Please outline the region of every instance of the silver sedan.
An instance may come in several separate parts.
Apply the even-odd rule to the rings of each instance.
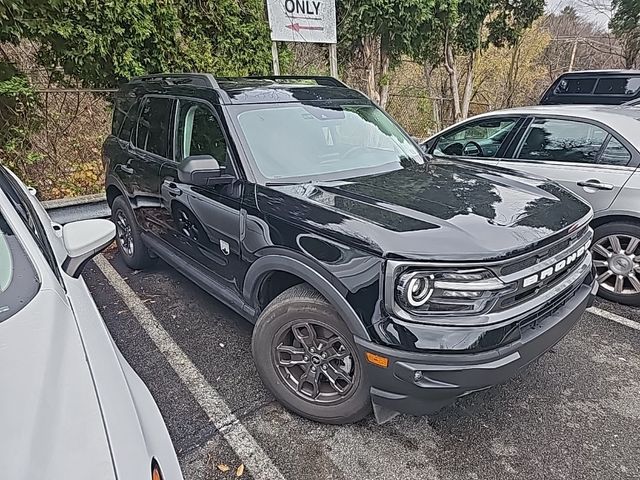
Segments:
[[[113,240],[116,228],[108,220],[89,220],[60,226],[53,223],[37,200],[12,173],[0,166],[0,366],[0,477],[14,480],[53,479],[181,480],[182,476],[173,446],[159,411],[147,388],[118,351],[80,274],[87,261]]]
[[[640,305],[640,169],[640,108],[631,106],[597,106],[556,105],[527,107],[496,111],[477,116],[449,128],[428,139],[424,144],[425,151],[434,155],[456,156],[468,160],[526,172],[554,180],[592,204],[595,215],[592,225],[595,231],[592,251],[600,285],[599,295],[610,300],[633,305]]]

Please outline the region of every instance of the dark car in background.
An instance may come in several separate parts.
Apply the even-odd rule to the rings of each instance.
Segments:
[[[543,95],[540,101],[540,105],[579,104],[596,104],[619,105],[640,98],[640,70],[589,70],[564,73],[556,79]]]
[[[384,422],[400,411],[421,415],[436,411],[458,397],[505,381],[552,347],[573,327],[593,298],[597,286],[590,253],[592,208],[569,191],[545,179],[472,163],[429,159],[412,139],[367,97],[330,77],[215,78],[209,74],[164,74],[133,79],[117,94],[112,133],[103,144],[107,197],[115,223],[120,254],[131,268],[144,268],[158,256],[254,324],[251,349],[259,374],[274,396],[286,407],[313,420],[334,423],[355,422],[368,414],[372,406],[377,419]]]

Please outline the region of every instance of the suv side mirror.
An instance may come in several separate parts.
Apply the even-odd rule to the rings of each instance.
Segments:
[[[182,183],[198,186],[206,186],[224,182],[228,177],[223,176],[225,169],[220,166],[218,162],[212,155],[193,155],[184,159],[178,166],[178,180]]]
[[[114,240],[116,230],[115,226],[111,221],[102,219],[90,219],[65,224],[62,228],[62,237],[64,245],[67,251],[67,256],[63,264],[63,268],[65,272],[74,278],[78,278],[87,262],[110,244]]]

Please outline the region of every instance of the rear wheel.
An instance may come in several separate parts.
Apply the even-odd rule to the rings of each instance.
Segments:
[[[616,302],[631,305],[640,305],[640,226],[633,223],[621,222],[612,222],[600,226],[595,229],[594,241],[591,248],[600,286],[598,295],[606,299]]]
[[[114,200],[111,208],[112,212],[112,220],[116,226],[116,241],[120,252],[125,262],[130,268],[138,270],[150,265],[153,261],[148,249],[142,240],[140,229],[136,222],[132,211],[124,197],[120,196]]]
[[[355,422],[365,417],[371,409],[368,386],[363,376],[363,369],[354,344],[352,335],[333,307],[317,292],[305,283],[290,288],[274,299],[261,314],[254,330],[252,341],[253,356],[259,373],[264,383],[278,400],[287,408],[307,418],[321,422],[339,424]]]

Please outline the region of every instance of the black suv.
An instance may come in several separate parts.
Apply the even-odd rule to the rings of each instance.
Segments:
[[[569,331],[592,300],[596,286],[589,253],[591,208],[565,189],[550,181],[471,163],[428,158],[411,138],[368,98],[331,77],[215,78],[208,74],[166,75],[135,78],[123,87],[116,99],[112,133],[104,144],[107,196],[117,228],[119,249],[129,267],[139,270],[158,256],[255,324],[251,348],[260,376],[278,400],[288,408],[313,420],[335,423],[356,422],[373,409],[378,421],[385,421],[399,411],[415,414],[432,413],[460,396],[502,382],[549,349]]]
[[[540,105],[572,104],[597,104],[618,105],[630,102],[640,98],[640,70],[588,70],[582,71],[567,72],[559,76],[542,96]]]

